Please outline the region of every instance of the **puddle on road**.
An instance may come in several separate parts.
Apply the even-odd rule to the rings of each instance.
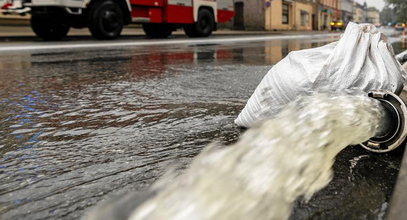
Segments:
[[[162,47],[146,47],[106,50],[61,51],[57,54],[47,53],[0,55],[0,155],[0,219],[40,219],[49,218],[70,219],[80,217],[84,210],[102,199],[125,192],[143,189],[159,177],[170,163],[186,166],[208,142],[217,141],[227,144],[233,143],[242,132],[232,123],[258,83],[271,66],[293,50],[321,46],[336,39],[317,39],[228,44],[191,47],[181,45]],[[366,170],[381,167],[383,163],[394,163],[394,166],[386,166],[382,172],[395,177],[399,165],[398,156],[369,156],[371,167],[357,166],[352,171],[361,176],[353,182],[348,182],[349,160],[366,153],[363,149],[350,148],[340,156],[334,167],[336,180],[326,189],[340,192],[353,191],[362,183],[371,184],[375,177],[367,173],[366,179],[361,178]],[[373,207],[388,200],[392,187],[392,178],[381,183],[381,188],[374,188],[369,204]],[[297,212],[304,216],[311,215],[316,209],[299,202]],[[326,192],[320,192],[311,206],[325,200]],[[337,206],[340,199],[331,198],[324,207]],[[354,201],[347,205],[353,207],[361,201]]]

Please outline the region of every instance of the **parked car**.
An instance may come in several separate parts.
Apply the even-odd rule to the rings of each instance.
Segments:
[[[345,29],[346,26],[343,21],[332,21],[330,22],[331,30],[341,30]]]
[[[396,23],[394,26],[395,29],[401,31],[403,31],[405,29],[406,25],[403,23]]]

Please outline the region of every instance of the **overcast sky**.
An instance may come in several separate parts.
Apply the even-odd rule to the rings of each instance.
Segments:
[[[366,2],[368,6],[368,7],[373,6],[380,10],[384,7],[385,3],[385,1],[384,0],[354,0],[357,2],[362,4],[366,1]]]

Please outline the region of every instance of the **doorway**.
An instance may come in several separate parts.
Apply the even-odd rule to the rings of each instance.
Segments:
[[[242,2],[235,2],[234,7],[235,9],[235,13],[233,27],[236,30],[244,30],[244,3]]]

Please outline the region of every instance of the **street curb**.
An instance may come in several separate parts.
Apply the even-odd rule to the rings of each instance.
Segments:
[[[0,25],[3,26],[30,26],[30,20],[27,18],[8,18],[0,17]]]
[[[32,51],[41,50],[43,51],[48,50],[52,50],[59,49],[57,50],[69,49],[67,50],[77,49],[108,48],[108,47],[112,48],[136,46],[148,46],[188,44],[216,44],[232,42],[230,37],[224,38],[209,37],[211,38],[195,38],[193,39],[189,38],[175,39],[177,38],[169,39],[147,39],[140,41],[101,41],[79,42],[81,43],[73,42],[64,42],[53,44],[12,45],[0,47],[0,52]],[[319,35],[290,35],[264,36],[257,36],[253,35],[251,36],[237,37],[232,40],[236,43],[241,42],[253,42],[273,40],[305,39],[306,38],[320,38],[328,36],[339,36],[339,34],[321,34]]]

